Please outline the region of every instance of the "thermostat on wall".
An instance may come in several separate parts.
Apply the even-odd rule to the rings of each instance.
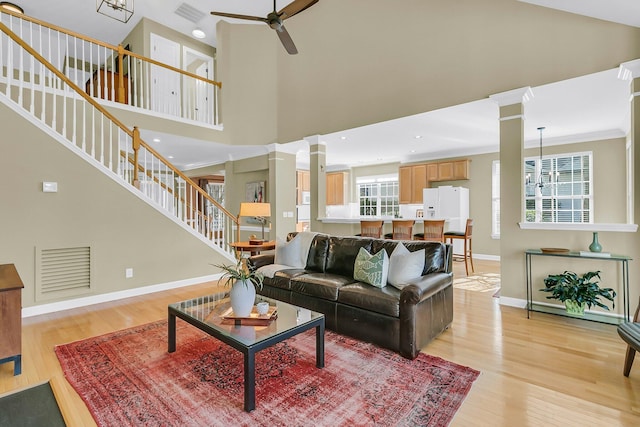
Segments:
[[[57,182],[43,182],[42,187],[42,191],[45,192],[57,192],[58,188],[57,187]]]

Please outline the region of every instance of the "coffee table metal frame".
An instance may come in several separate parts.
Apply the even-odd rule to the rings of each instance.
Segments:
[[[274,345],[302,332],[314,328],[316,329],[316,365],[319,369],[324,367],[324,342],[325,320],[324,315],[320,313],[314,313],[311,319],[304,320],[289,327],[285,325],[280,332],[277,323],[280,319],[275,319],[269,327],[273,327],[277,332],[270,334],[263,338],[259,338],[250,344],[244,343],[230,335],[225,329],[214,323],[201,320],[178,308],[182,305],[191,306],[202,300],[203,297],[168,305],[168,353],[176,352],[176,317],[181,319],[237,350],[243,354],[244,362],[244,410],[249,412],[255,409],[255,354],[259,351]],[[279,311],[286,306],[295,310],[307,310],[279,301],[259,296],[258,300],[264,300],[278,306]],[[228,303],[228,299],[221,299],[221,294],[210,296],[215,300],[219,300],[219,304]]]

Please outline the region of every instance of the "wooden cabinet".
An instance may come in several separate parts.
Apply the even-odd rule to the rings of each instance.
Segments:
[[[470,160],[467,159],[463,160],[453,161],[453,169],[454,179],[456,180],[469,179],[469,166]]]
[[[21,372],[21,311],[22,307],[21,298],[21,291],[24,286],[13,264],[0,265],[0,337],[0,363],[14,361],[14,375],[19,375]]]
[[[436,163],[430,163],[426,165],[427,181],[427,182],[436,181],[438,180],[438,164]]]
[[[443,181],[460,180],[469,179],[469,164],[470,160],[465,159],[463,160],[449,161],[445,162],[441,162],[437,163],[438,167],[438,176],[437,181]]]
[[[425,164],[401,167],[399,169],[399,204],[421,204],[423,197],[423,189],[427,187],[428,183],[427,176],[427,165]]]
[[[101,69],[94,72],[91,79],[86,82],[85,90],[87,94],[99,98],[109,100],[113,100],[112,97],[117,102],[128,104],[129,81],[128,77],[125,76],[123,80],[124,90],[124,94],[122,98],[118,94],[119,78],[120,74],[110,71],[106,71]]]
[[[310,171],[297,171],[296,176],[297,201],[298,206],[305,203],[303,199],[304,193],[310,192]]]
[[[437,164],[438,166],[438,181],[446,181],[453,180],[454,178],[454,173],[453,162],[441,162]]]
[[[411,203],[413,191],[412,184],[412,166],[399,167],[399,204],[407,204]]]
[[[334,172],[326,174],[326,205],[345,205],[345,197],[347,194],[346,187],[348,184],[348,173],[344,172]]]
[[[469,159],[405,166],[399,167],[399,204],[423,204],[423,189],[430,187],[431,182],[469,179]]]

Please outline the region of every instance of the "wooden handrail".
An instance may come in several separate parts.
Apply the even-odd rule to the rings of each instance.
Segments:
[[[110,113],[101,105],[74,83],[64,74],[43,57],[29,45],[27,44],[10,29],[4,23],[0,22],[0,30],[6,34],[16,43],[24,49],[67,85],[83,98],[97,110],[132,138],[134,148],[138,143],[157,158],[177,175],[194,188],[205,198],[212,203],[226,215],[231,218],[237,224],[239,223],[238,218],[229,212],[207,193],[188,177],[176,168],[161,155],[139,137],[139,133],[135,127],[133,131],[129,129],[123,123]],[[134,154],[137,158],[137,150],[134,150]]]
[[[222,88],[222,83],[202,77],[186,71],[168,65],[135,53],[123,49],[121,45],[117,46],[98,40],[64,28],[55,25],[26,15],[17,13],[3,8],[1,12],[42,26],[83,40],[118,52],[119,69],[122,70],[122,62],[125,55],[143,60],[157,66],[162,67],[195,79],[203,81],[210,84],[218,86],[218,88]]]

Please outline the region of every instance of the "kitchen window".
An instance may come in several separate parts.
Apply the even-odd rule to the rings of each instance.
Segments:
[[[385,176],[380,178],[363,178],[357,180],[357,185],[359,197],[359,215],[363,217],[381,217],[386,216],[391,217],[395,217],[399,215],[399,186],[397,177],[389,178]]]

